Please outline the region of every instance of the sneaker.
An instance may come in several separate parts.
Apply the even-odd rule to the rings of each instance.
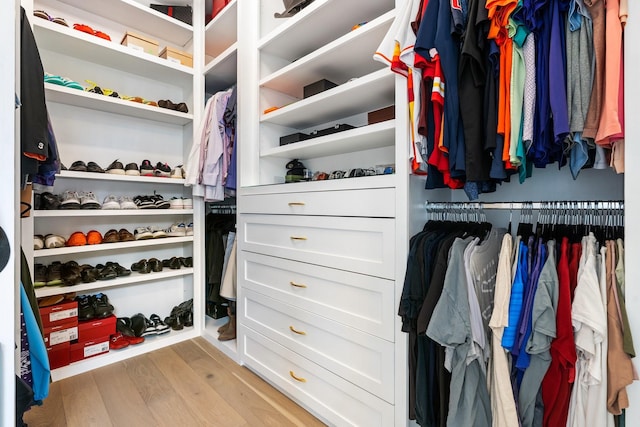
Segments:
[[[73,233],[72,234],[69,238],[66,243],[66,246],[70,247],[73,246],[83,246],[87,244],[87,239],[84,233],[78,231]]]
[[[107,210],[113,210],[120,209],[121,207],[119,202],[115,195],[108,195],[103,201],[102,205],[102,209]]]
[[[91,301],[89,295],[82,295],[75,298],[78,304],[78,320],[90,320],[95,318],[95,310]]]
[[[81,206],[80,199],[77,192],[68,190],[63,193],[62,198],[60,205],[60,209],[80,209]]]
[[[137,209],[138,207],[134,201],[128,196],[120,196],[119,201],[120,209],[130,210],[131,209]]]
[[[193,236],[194,232],[193,231],[193,224],[191,221],[186,227],[186,236]]]
[[[184,202],[182,198],[180,197],[172,197],[170,201],[170,209],[184,209]]]
[[[154,176],[154,170],[153,166],[149,160],[143,160],[143,161],[140,166],[140,175],[145,176]]]
[[[125,174],[125,170],[123,164],[116,159],[116,160],[111,163],[106,169],[106,173],[114,174],[123,175]]]
[[[155,209],[156,207],[153,200],[148,196],[140,196],[140,195],[133,198],[134,204],[140,209]]]
[[[70,171],[87,172],[87,166],[83,161],[79,160],[72,163],[71,167],[69,169]]]
[[[183,202],[184,209],[193,209],[193,200],[189,198],[182,198]]]
[[[167,236],[170,237],[182,237],[186,236],[186,225],[183,223],[175,223],[165,230]]]
[[[135,176],[140,176],[140,172],[136,163],[128,163],[125,167],[125,173],[126,175]]]
[[[170,202],[165,200],[164,200],[162,196],[158,194],[154,194],[153,196],[150,196],[150,198],[153,202],[156,209],[166,209],[170,208]]]
[[[181,164],[180,166],[176,166],[171,172],[171,173],[170,177],[176,179],[183,179],[184,177],[184,171]]]
[[[101,233],[96,230],[92,230],[87,233],[87,244],[92,245],[96,244],[100,244],[103,242],[103,238],[101,234]]]
[[[92,301],[94,309],[95,317],[100,318],[109,317],[112,313],[113,315],[114,307],[109,301],[107,295],[102,293],[100,293],[91,296],[90,299]]]
[[[48,249],[57,248],[65,246],[66,240],[61,236],[53,234],[49,234],[44,237],[44,246]]]
[[[45,247],[45,243],[44,236],[40,235],[35,235],[34,238],[34,250],[39,250],[44,248]]]
[[[164,177],[169,177],[171,174],[171,169],[168,165],[167,163],[161,164],[163,163],[159,162],[156,165],[155,170],[154,172],[155,176]]]
[[[134,232],[134,236],[135,240],[143,240],[150,239],[154,237],[149,227],[137,227]]]
[[[83,209],[100,209],[101,205],[93,192],[85,192],[80,195],[80,207]]]
[[[163,238],[167,237],[167,234],[164,229],[161,228],[157,226],[151,226],[150,228],[153,238]]]
[[[105,170],[100,167],[96,162],[90,161],[87,165],[87,172],[100,173],[105,173]]]

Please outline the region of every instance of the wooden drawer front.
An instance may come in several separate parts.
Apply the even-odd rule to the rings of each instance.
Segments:
[[[275,256],[357,272],[374,276],[392,279],[394,274],[394,219],[305,216],[257,215],[241,215],[241,222],[243,240],[241,249]]]
[[[394,344],[389,342],[281,302],[246,289],[243,294],[244,301],[243,322],[247,326],[331,371],[389,402],[393,402]]]
[[[394,410],[393,406],[323,368],[246,327],[242,335],[244,352],[242,356],[245,364],[279,388],[293,399],[308,409],[330,425],[347,426],[387,427],[393,425]]]
[[[312,215],[379,217],[395,217],[395,190],[391,188],[372,189],[312,192],[301,192],[274,194],[267,194],[247,195],[242,197],[242,211],[249,213]]]
[[[314,313],[390,341],[394,340],[395,307],[394,302],[394,281],[282,259],[249,252],[240,251],[238,264],[241,268],[239,278],[243,289],[250,289],[267,295],[310,312]]]

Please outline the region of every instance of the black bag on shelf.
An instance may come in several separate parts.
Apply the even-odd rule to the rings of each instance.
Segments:
[[[192,26],[192,7],[183,5],[175,6],[171,6],[156,4],[150,4],[151,8],[188,24]]]

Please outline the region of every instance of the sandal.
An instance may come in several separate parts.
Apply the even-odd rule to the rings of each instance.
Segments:
[[[103,32],[96,30],[95,30],[89,26],[84,24],[80,24],[76,23],[73,27],[75,29],[95,36],[106,40],[111,41],[111,39],[109,35]]]
[[[76,82],[70,79],[55,75],[50,74],[45,72],[44,78],[44,82],[47,83],[57,84],[58,85],[80,90],[85,90],[82,86]]]
[[[41,18],[55,23],[69,27],[69,26],[63,18],[55,17],[51,17],[49,14],[42,10],[34,10],[33,15]]]

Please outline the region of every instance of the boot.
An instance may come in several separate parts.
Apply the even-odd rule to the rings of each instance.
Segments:
[[[226,341],[236,339],[236,314],[229,314],[229,320],[227,328],[219,335],[218,340],[221,341]]]
[[[230,322],[229,320],[228,322],[218,328],[218,333],[220,334],[226,330],[229,326]],[[228,317],[230,318],[231,314],[231,309],[232,308],[228,307],[227,308]]]

